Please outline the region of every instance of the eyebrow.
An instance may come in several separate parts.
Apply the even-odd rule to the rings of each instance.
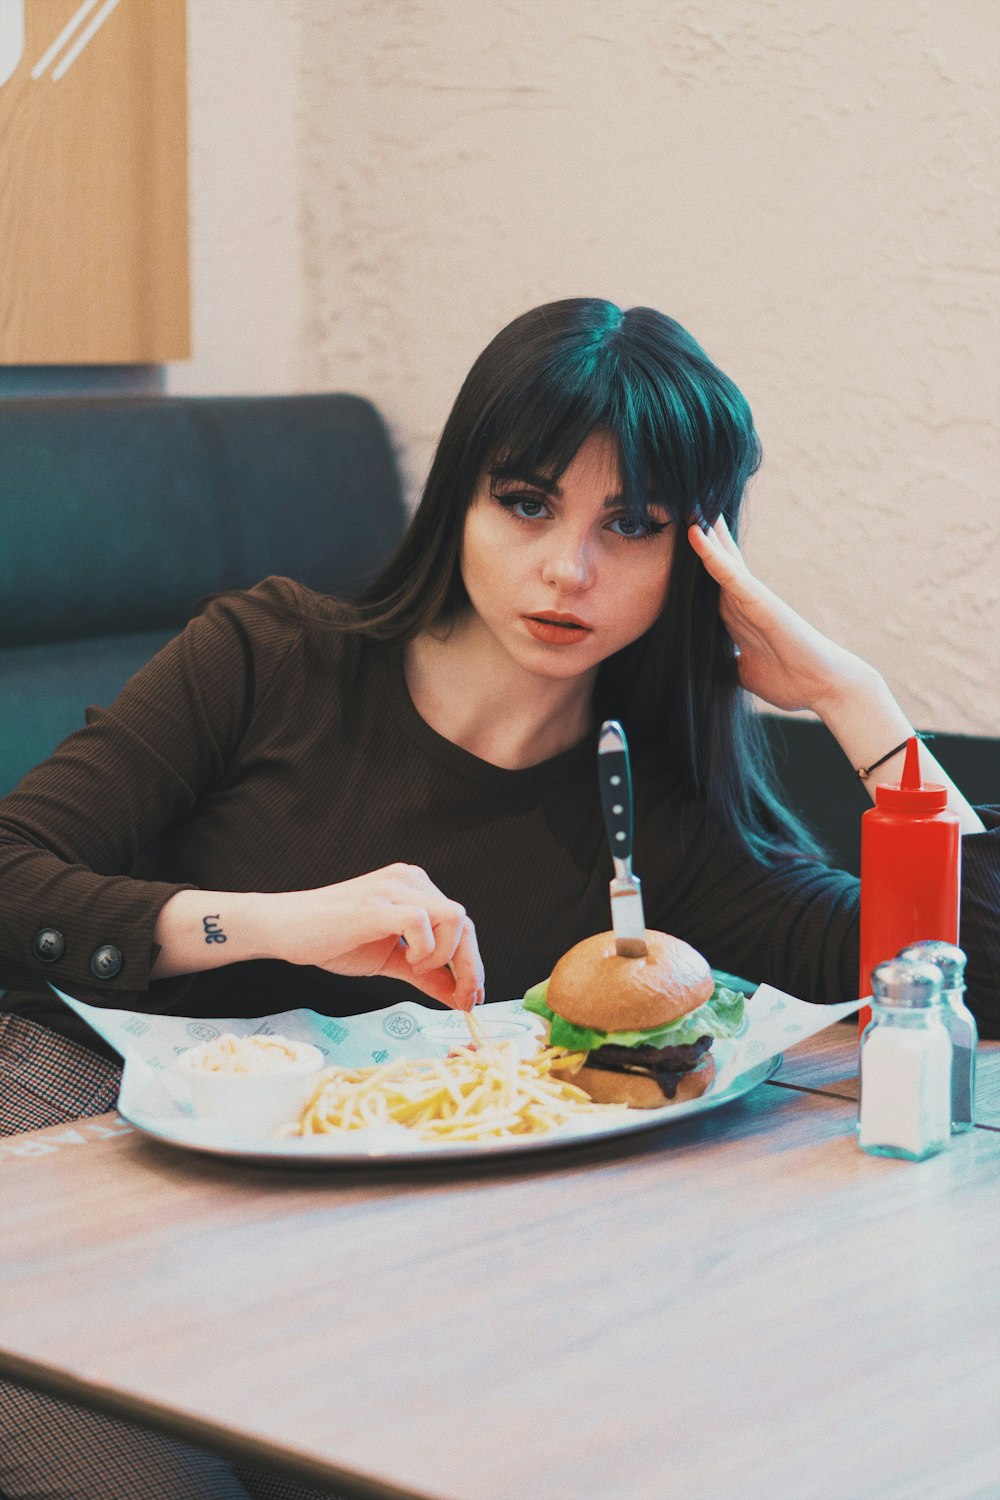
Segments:
[[[558,499],[562,499],[562,491],[559,485],[553,480],[542,475],[527,471],[498,469],[491,471],[491,480],[494,484],[503,483],[519,483],[528,484]]]
[[[563,493],[559,485],[551,479],[529,471],[501,470],[492,470],[491,475],[491,484],[520,483],[529,485],[558,500],[563,499]],[[607,497],[603,503],[603,509],[612,509],[623,504],[624,498],[623,494],[617,493]],[[665,505],[651,494],[647,494],[646,499],[647,506],[652,505],[665,510]]]

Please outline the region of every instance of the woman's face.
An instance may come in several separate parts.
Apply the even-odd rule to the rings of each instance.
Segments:
[[[466,517],[461,552],[462,575],[475,615],[509,656],[532,674],[563,679],[591,672],[603,661],[642,635],[655,622],[664,604],[674,544],[674,529],[666,512],[652,506],[650,527],[627,520],[621,496],[616,443],[604,433],[595,432],[585,441],[556,486],[537,474],[482,478]]]

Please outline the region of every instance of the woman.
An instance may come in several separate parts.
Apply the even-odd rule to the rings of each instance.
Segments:
[[[417,990],[452,1007],[523,993],[575,941],[607,926],[610,867],[596,786],[596,729],[604,716],[622,719],[631,741],[636,792],[636,867],[643,876],[648,924],[685,936],[718,967],[821,1001],[857,994],[857,880],[825,867],[805,832],[774,798],[744,688],[781,709],[810,708],[825,721],[856,768],[886,758],[866,785],[897,777],[909,724],[876,671],[817,633],[749,573],[732,538],[760,449],[744,397],[678,324],[650,310],[579,298],[535,309],[502,331],[472,368],[443,432],[422,501],[396,557],[362,598],[350,605],[319,597],[287,580],[269,580],[248,594],[220,597],[0,806],[0,852],[7,1053],[16,1053],[5,1129],[20,1129],[111,1107],[118,1069],[44,981],[108,1005],[196,1016],[251,1015],[304,1005],[334,1015],[378,1008]],[[997,968],[997,840],[922,746],[925,775],[946,782],[965,835],[964,935],[974,987]],[[165,1452],[175,1446],[132,1432],[128,1439]],[[0,1489],[13,1489],[0,1451]]]

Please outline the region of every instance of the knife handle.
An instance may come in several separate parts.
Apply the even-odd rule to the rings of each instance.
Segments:
[[[608,751],[598,754],[599,786],[606,830],[613,859],[631,862],[633,830],[631,782],[627,749],[617,751]]]

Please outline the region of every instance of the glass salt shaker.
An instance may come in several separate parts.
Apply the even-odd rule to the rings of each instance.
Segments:
[[[934,964],[942,974],[941,998],[944,1008],[944,1023],[951,1036],[953,1048],[951,1123],[951,1133],[964,1133],[972,1130],[974,1124],[976,1069],[978,1033],[975,1019],[963,1001],[966,956],[958,946],[942,941],[925,941],[911,945],[900,952],[899,958]]]
[[[952,1042],[945,1023],[941,995],[942,975],[937,965],[896,958],[878,965],[872,972],[872,1019],[861,1037],[858,1137],[861,1150],[878,1155],[919,1161],[939,1151],[949,1143],[951,1127]]]

